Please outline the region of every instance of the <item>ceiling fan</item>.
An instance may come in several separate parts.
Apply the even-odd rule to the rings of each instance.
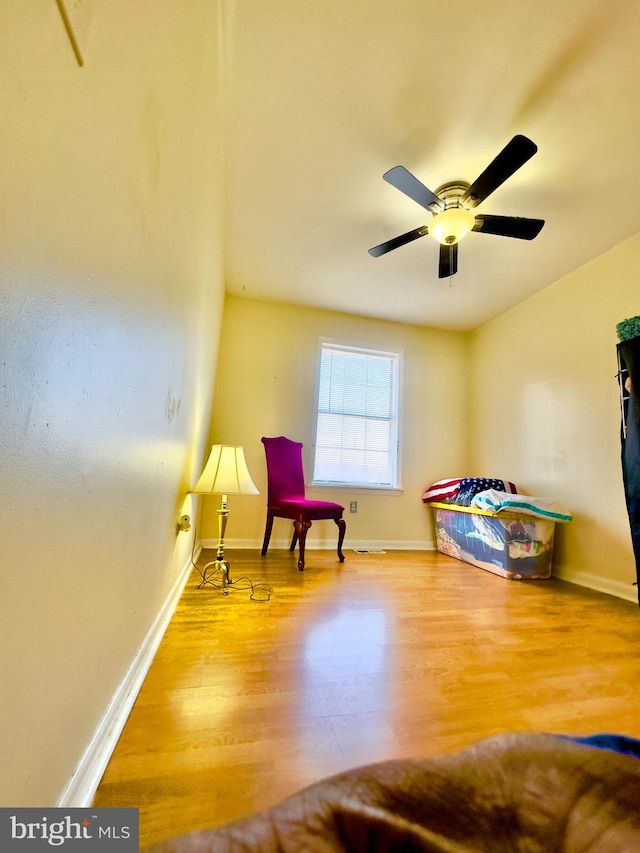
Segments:
[[[544,220],[521,217],[474,214],[470,210],[482,202],[532,157],[537,152],[537,146],[524,135],[516,135],[511,140],[472,184],[462,181],[453,181],[442,185],[434,192],[429,189],[404,167],[399,165],[392,168],[383,175],[384,179],[434,215],[430,223],[387,241],[368,250],[373,257],[378,257],[428,234],[440,243],[438,278],[450,277],[457,272],[458,242],[470,231],[528,240],[532,240],[538,235],[544,224]]]

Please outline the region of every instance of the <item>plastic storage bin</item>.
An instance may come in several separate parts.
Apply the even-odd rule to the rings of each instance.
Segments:
[[[484,510],[442,503],[430,503],[433,508],[437,551],[509,579],[545,579],[551,576],[555,521],[524,514],[509,512],[492,513]]]

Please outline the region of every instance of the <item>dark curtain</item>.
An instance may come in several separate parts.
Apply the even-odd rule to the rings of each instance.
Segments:
[[[639,605],[640,603],[640,336],[618,343],[618,352],[623,383],[626,372],[631,381],[631,388],[623,401],[622,458],[623,477],[627,509],[629,517],[633,547],[636,564],[636,573],[639,584]]]

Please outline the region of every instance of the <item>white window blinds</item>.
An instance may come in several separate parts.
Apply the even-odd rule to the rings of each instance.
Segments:
[[[321,342],[313,481],[318,484],[327,483],[393,488],[397,486],[399,352],[373,350],[333,343]]]

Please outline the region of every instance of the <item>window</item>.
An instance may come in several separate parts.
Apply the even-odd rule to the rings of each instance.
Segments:
[[[317,399],[313,479],[314,484],[337,484],[376,488],[398,488],[398,424],[401,351],[371,349],[321,339]]]

